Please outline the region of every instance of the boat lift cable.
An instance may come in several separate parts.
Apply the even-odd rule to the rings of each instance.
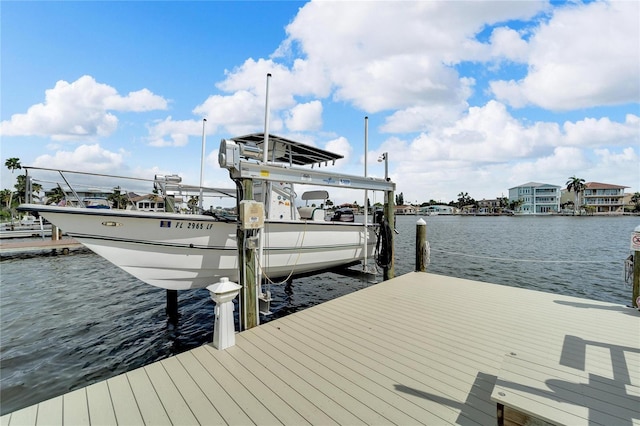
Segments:
[[[595,264],[616,263],[619,261],[617,260],[551,260],[535,259],[509,258],[486,256],[476,255],[458,252],[454,252],[430,248],[431,251],[445,254],[485,259],[494,260],[514,262],[526,262],[549,263],[573,264],[580,263],[591,263]]]
[[[268,276],[263,268],[262,264],[258,256],[258,266],[263,276],[269,284],[274,285],[282,285],[287,283],[293,275],[298,264],[301,256],[301,250],[298,249],[296,259],[288,276],[283,280],[279,282],[275,282]],[[300,247],[302,248],[304,244],[305,235],[306,235],[308,221],[305,219],[305,225],[303,229],[302,236],[300,243]]]

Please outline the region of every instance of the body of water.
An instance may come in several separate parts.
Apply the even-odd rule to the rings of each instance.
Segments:
[[[0,265],[0,401],[2,414],[24,407],[139,367],[212,341],[214,305],[207,290],[179,291],[180,319],[177,327],[167,323],[165,312],[166,291],[142,283],[88,251],[65,256],[46,256],[3,260]],[[624,259],[630,255],[630,236],[640,219],[635,217],[492,217],[425,216],[430,252],[428,272],[628,305],[631,300],[631,288],[624,284]],[[369,286],[370,282],[329,273],[294,281],[293,285],[272,285],[272,314],[265,322]],[[396,224],[396,276],[410,272],[415,269],[415,233],[417,216],[398,216]],[[461,296],[451,304],[474,303]]]

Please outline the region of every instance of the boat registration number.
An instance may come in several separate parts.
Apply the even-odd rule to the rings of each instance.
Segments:
[[[176,222],[174,227],[177,228],[184,229],[207,230],[212,229],[213,225],[212,223],[187,222]]]

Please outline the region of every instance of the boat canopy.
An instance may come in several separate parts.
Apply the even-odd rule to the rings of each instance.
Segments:
[[[286,163],[293,165],[306,165],[323,164],[327,165],[330,162],[335,165],[335,160],[343,158],[343,156],[335,153],[287,139],[273,134],[269,134],[269,146],[268,161]],[[261,149],[264,144],[264,133],[256,133],[243,136],[231,138],[234,142],[249,145],[253,145]]]

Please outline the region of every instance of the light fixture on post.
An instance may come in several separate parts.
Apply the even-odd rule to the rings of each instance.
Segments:
[[[389,153],[385,152],[379,156],[378,161],[379,162],[385,161],[385,180],[388,181],[390,180],[388,176],[388,154]]]

